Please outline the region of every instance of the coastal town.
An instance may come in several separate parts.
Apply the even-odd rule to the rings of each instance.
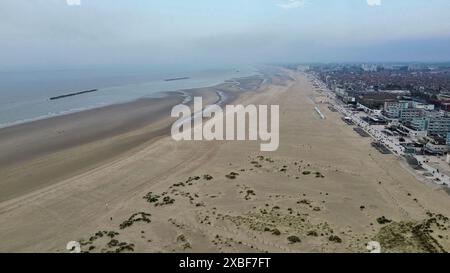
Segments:
[[[351,126],[357,126],[353,129],[363,137],[369,137],[373,138],[372,146],[383,154],[393,154],[405,160],[416,176],[420,180],[433,183],[444,187],[449,193],[450,174],[450,66],[446,65],[420,64],[398,65],[362,64],[360,65],[320,65],[309,67],[302,66],[301,69],[307,70],[316,90],[326,95],[330,110],[341,113],[343,122]]]

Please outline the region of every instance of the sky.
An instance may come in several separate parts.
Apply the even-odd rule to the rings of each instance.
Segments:
[[[450,1],[446,0],[0,0],[0,68],[32,68],[77,67],[97,65],[206,65],[284,62],[343,62],[450,61]]]

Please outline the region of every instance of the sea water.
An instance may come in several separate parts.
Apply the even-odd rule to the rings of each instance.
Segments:
[[[0,71],[0,128],[20,123],[108,105],[127,102],[146,97],[155,97],[162,96],[162,92],[212,86],[233,78],[245,77],[257,74],[257,69],[252,66],[240,66],[236,67],[198,69],[174,68],[169,69],[147,68],[107,68],[85,69],[70,69],[46,71]],[[50,101],[51,97],[92,89],[98,89],[98,91]],[[189,77],[189,79],[170,81],[165,80],[180,77]]]

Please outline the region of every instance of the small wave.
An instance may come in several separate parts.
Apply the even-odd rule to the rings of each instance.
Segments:
[[[216,91],[216,92],[219,97],[218,102],[217,100],[216,104],[221,105],[225,103],[228,99],[228,97],[226,93],[222,91]]]
[[[31,122],[50,118],[55,117],[66,115],[83,111],[97,108],[108,105],[108,104],[104,103],[100,103],[100,104],[93,106],[77,108],[70,109],[57,112],[49,112],[46,114],[31,118],[21,119],[16,121],[10,122],[0,123],[0,129]]]
[[[193,99],[192,95],[191,95],[188,93],[183,91],[182,94],[182,95],[184,98],[184,99],[182,103],[182,104],[186,104],[192,101],[193,101]]]

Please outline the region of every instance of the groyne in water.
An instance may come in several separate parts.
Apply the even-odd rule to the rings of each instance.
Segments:
[[[91,89],[93,90],[88,90],[77,92],[61,95],[59,96],[51,97],[50,100],[55,100],[64,98],[68,97],[75,96],[88,93],[95,92],[99,90],[97,89]]]
[[[173,78],[165,79],[166,82],[172,81],[176,81],[190,79],[189,77],[180,77],[176,78]]]

